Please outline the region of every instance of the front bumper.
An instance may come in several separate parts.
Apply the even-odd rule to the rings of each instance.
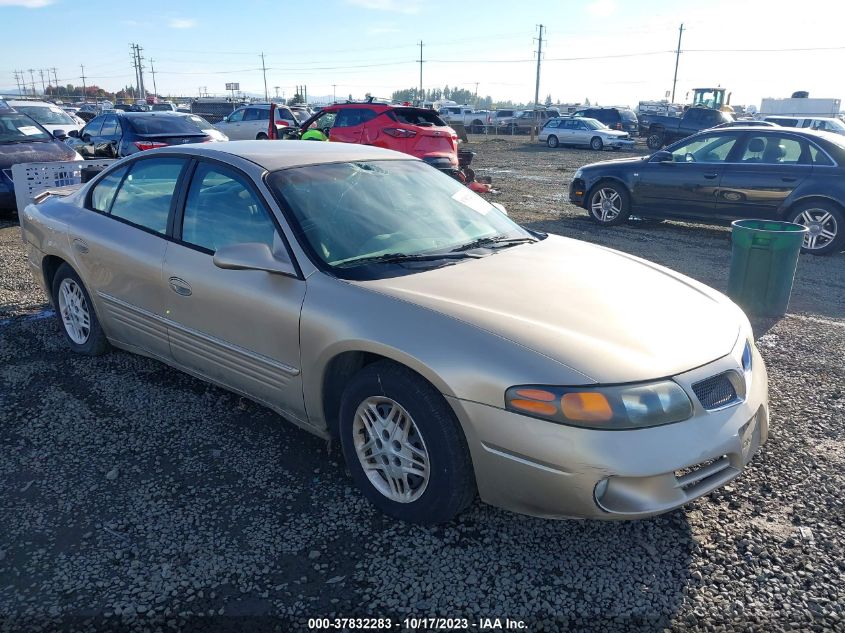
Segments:
[[[617,139],[613,138],[611,139],[607,139],[603,141],[605,146],[606,147],[624,149],[633,149],[636,144],[634,140],[630,139]]]
[[[586,184],[583,178],[576,178],[571,181],[569,192],[569,201],[579,206],[584,206],[585,200],[587,193],[586,188]]]
[[[690,394],[694,407],[694,417],[683,422],[658,427],[625,431],[601,431],[567,426],[528,417],[483,404],[448,398],[465,431],[472,457],[480,496],[487,503],[525,514],[550,518],[583,518],[614,520],[648,517],[674,509],[721,486],[739,475],[767,438],[769,418],[767,373],[761,357],[754,347],[752,380],[744,401],[722,410],[706,411],[692,393],[691,384],[736,367],[735,354],[673,378]]]

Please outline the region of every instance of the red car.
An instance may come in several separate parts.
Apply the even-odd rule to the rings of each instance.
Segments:
[[[458,158],[458,138],[456,132],[443,121],[434,110],[368,101],[364,102],[349,102],[327,106],[302,124],[301,131],[319,130],[328,137],[329,141],[371,145],[410,154],[456,177],[460,176],[461,168]]]

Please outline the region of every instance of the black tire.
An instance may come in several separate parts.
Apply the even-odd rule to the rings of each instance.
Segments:
[[[598,224],[604,226],[614,226],[625,222],[630,215],[630,196],[625,187],[618,182],[605,180],[598,183],[591,189],[585,201],[586,208],[591,219]],[[601,202],[601,191],[605,191],[605,198],[611,201],[610,203],[614,208],[613,212],[609,209],[605,212],[605,208],[595,209],[594,205]],[[611,191],[618,196],[618,200],[612,196]]]
[[[68,264],[63,263],[58,269],[53,279],[52,288],[53,299],[57,319],[68,343],[74,352],[90,356],[98,356],[107,352],[110,346],[97,317],[87,289],[78,274]],[[61,313],[59,294],[64,280],[68,280],[77,286],[81,292],[89,318],[89,325],[87,338],[82,342],[74,341],[69,332]]]
[[[656,130],[654,131],[650,131],[647,137],[646,143],[648,148],[654,151],[661,149],[665,144],[665,137],[664,133],[660,130]]]
[[[811,230],[805,237],[801,252],[816,255],[825,255],[841,251],[845,246],[845,210],[834,202],[825,200],[811,200],[795,206],[787,216],[788,221],[808,226]],[[832,233],[832,237],[827,236]]]
[[[474,121],[470,127],[471,133],[478,134],[484,134],[484,124],[479,121]]]
[[[594,151],[601,151],[603,148],[603,140],[599,137],[594,137],[591,139],[590,146]]]
[[[408,522],[423,524],[435,524],[449,521],[470,505],[476,495],[476,488],[471,460],[465,437],[453,412],[441,394],[430,384],[408,368],[390,361],[379,361],[365,367],[351,379],[343,394],[340,407],[339,433],[345,461],[355,483],[369,501],[386,515]],[[408,413],[422,440],[422,447],[428,456],[429,478],[420,496],[409,502],[395,501],[379,490],[365,473],[355,445],[356,435],[355,426],[357,409],[372,397],[388,398],[398,404]],[[376,473],[383,481],[387,481],[383,473]],[[358,436],[363,440],[366,436],[359,431]]]
[[[559,139],[554,135],[549,135],[547,139],[547,143],[548,147],[553,148],[557,148],[559,145]]]
[[[257,133],[256,140],[268,140],[268,138],[269,138],[267,134],[263,132]]]

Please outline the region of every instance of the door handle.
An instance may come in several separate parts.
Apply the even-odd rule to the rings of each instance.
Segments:
[[[715,179],[718,175],[718,173],[705,173],[703,175],[705,179]]]
[[[88,254],[89,250],[88,244],[83,240],[78,238],[74,238],[72,242],[74,249],[78,252],[82,254]]]
[[[192,289],[189,283],[184,280],[178,277],[169,277],[169,285],[172,290],[178,294],[184,296],[190,296],[192,293]]]

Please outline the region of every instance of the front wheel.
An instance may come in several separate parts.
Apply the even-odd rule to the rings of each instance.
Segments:
[[[469,505],[476,494],[474,476],[466,440],[454,414],[440,393],[413,371],[390,361],[380,361],[364,367],[348,384],[341,401],[339,432],[344,457],[353,479],[366,498],[382,512],[397,519],[414,523],[431,524],[449,521]]]
[[[109,346],[107,339],[100,325],[87,291],[79,276],[67,263],[60,266],[53,279],[52,290],[57,319],[73,351],[79,353],[96,357],[106,352]]]
[[[559,145],[559,139],[554,135],[550,135],[547,139],[547,143],[548,147],[553,148],[557,148]]]
[[[592,219],[599,224],[605,226],[612,226],[624,222],[630,214],[629,196],[627,191],[622,185],[611,182],[603,182],[595,186],[590,193],[588,210]]]
[[[840,207],[831,202],[823,201],[811,201],[800,205],[790,213],[788,218],[790,222],[800,224],[809,228],[802,245],[802,252],[818,255],[825,255],[842,249],[845,244],[845,215]]]
[[[594,150],[598,151],[602,150],[603,146],[603,142],[601,138],[597,137],[595,137],[591,140],[590,145],[590,147]]]
[[[663,133],[659,131],[656,131],[649,133],[646,143],[648,148],[654,151],[661,149],[665,143],[665,137]]]

